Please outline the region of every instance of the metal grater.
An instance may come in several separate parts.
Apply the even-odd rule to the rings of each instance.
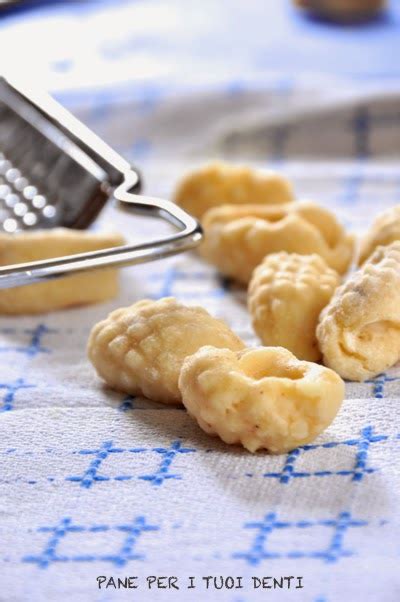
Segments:
[[[67,275],[75,272],[108,266],[125,266],[162,258],[194,247],[200,242],[202,234],[199,223],[175,204],[164,200],[139,195],[141,180],[139,172],[48,95],[35,91],[0,77],[0,229],[7,233],[60,226],[72,228],[87,228],[111,197],[122,210],[164,218],[180,230],[177,234],[139,245],[131,245],[82,254],[0,268],[0,288],[9,288]]]

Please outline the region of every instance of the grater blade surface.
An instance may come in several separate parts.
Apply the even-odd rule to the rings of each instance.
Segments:
[[[0,80],[0,230],[10,233],[23,230],[61,226],[76,228],[87,227],[107,200],[107,175],[103,169],[95,164],[91,159],[38,111],[12,92]]]
[[[175,204],[167,200],[140,195],[141,179],[139,172],[122,157],[48,95],[13,83],[0,76],[0,231],[11,234],[30,229],[55,227],[86,228],[110,198],[118,208],[132,214],[140,214],[168,221],[179,232],[139,244],[129,243],[120,247],[9,266],[0,266],[0,288],[10,288],[62,277],[75,273],[111,266],[122,267],[160,259],[196,247],[202,239],[202,228],[196,220]]]

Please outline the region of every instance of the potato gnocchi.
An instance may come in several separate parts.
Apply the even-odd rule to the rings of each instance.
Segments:
[[[118,292],[118,270],[107,268],[73,275],[53,280],[10,289],[0,290],[0,314],[16,315],[42,313],[77,306],[101,302],[112,299]],[[0,266],[6,266],[62,256],[76,254],[110,248],[124,244],[124,239],[118,233],[96,233],[60,228],[49,230],[41,230],[27,233],[9,234],[0,234]]]
[[[205,234],[205,240],[200,246],[200,253],[208,261],[213,264],[225,275],[247,284],[251,277],[253,271],[262,261],[266,255],[282,251],[306,255],[315,253],[321,256],[331,268],[342,274],[347,270],[353,256],[354,241],[352,236],[347,234],[331,212],[311,202],[299,201],[300,202],[274,206],[250,205],[242,206],[226,205],[208,211],[204,217],[203,223]]]
[[[317,330],[317,336],[325,364],[338,372],[341,376],[350,380],[362,381],[378,374],[395,364],[400,358],[400,241],[396,241],[387,246],[378,247],[362,267],[345,284],[338,288],[330,302],[322,312]]]
[[[221,162],[214,162],[197,169],[186,175],[178,185],[175,195],[176,202],[189,213],[200,219],[208,209],[225,204],[244,204],[248,203],[273,204],[286,203],[294,199],[291,185],[286,178],[272,171],[251,168],[241,165],[233,165]]]
[[[378,215],[371,227],[361,242],[359,261],[360,265],[365,262],[374,251],[377,246],[388,245],[393,242],[400,239],[400,205],[391,208]]]
[[[184,405],[203,430],[210,434],[216,434],[228,444],[240,443],[251,452],[266,449],[273,453],[283,453],[311,441],[331,423],[339,409],[344,396],[344,383],[335,372],[317,364],[300,361],[288,350],[278,347],[248,349],[238,352],[206,346],[184,360],[179,380],[179,385]]]
[[[321,357],[316,335],[319,314],[329,301],[339,283],[339,275],[327,265],[319,255],[302,255],[283,252],[268,255],[255,270],[248,290],[248,305],[254,329],[264,345],[285,347],[302,360],[318,361]]]
[[[119,309],[111,313],[107,318],[93,327],[88,344],[88,355],[98,373],[111,388],[133,395],[143,395],[150,399],[170,404],[181,403],[181,395],[178,386],[179,373],[184,359],[206,344],[229,349],[234,351],[244,349],[244,344],[229,328],[224,322],[213,317],[201,307],[188,307],[171,298],[164,298],[158,301],[142,300],[129,307]]]

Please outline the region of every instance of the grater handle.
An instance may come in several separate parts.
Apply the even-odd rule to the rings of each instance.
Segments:
[[[161,199],[133,194],[131,191],[137,183],[137,172],[130,171],[125,174],[124,181],[114,190],[114,196],[120,209],[127,211],[164,219],[179,229],[178,233],[150,242],[137,245],[126,245],[103,250],[26,263],[0,268],[0,289],[12,288],[62,277],[77,273],[99,268],[116,266],[121,267],[138,264],[163,258],[191,249],[198,245],[202,237],[202,229],[198,221],[184,211],[174,203]]]

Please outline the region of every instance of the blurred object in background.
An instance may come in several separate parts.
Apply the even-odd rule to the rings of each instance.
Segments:
[[[16,5],[22,4],[24,0],[0,0],[0,8],[4,8]]]
[[[349,21],[368,20],[378,15],[386,6],[386,0],[294,0],[295,5],[306,10],[315,15],[332,20],[339,21]]]

